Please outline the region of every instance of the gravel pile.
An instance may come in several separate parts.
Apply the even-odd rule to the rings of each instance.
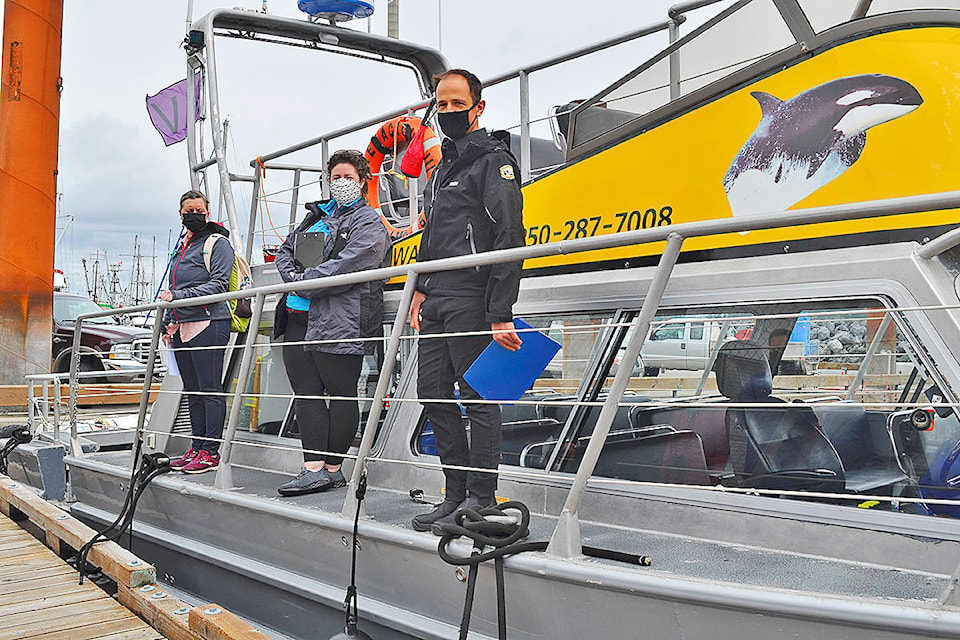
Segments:
[[[819,343],[819,354],[826,362],[843,363],[860,363],[868,347],[868,332],[866,319],[858,319],[853,318],[840,320],[811,320],[810,340]],[[898,340],[897,354],[906,354],[907,343]],[[881,346],[880,352],[889,351]],[[901,356],[898,360],[906,359]]]

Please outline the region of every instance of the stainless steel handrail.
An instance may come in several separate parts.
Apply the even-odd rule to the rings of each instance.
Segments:
[[[165,303],[153,303],[123,309],[125,313],[207,304],[256,295],[254,322],[258,323],[265,296],[275,293],[313,290],[405,276],[411,277],[433,272],[487,265],[668,240],[668,248],[654,276],[649,295],[638,315],[625,357],[627,362],[637,357],[675,262],[683,240],[696,237],[783,227],[960,208],[960,190],[940,193],[761,214],[753,216],[702,221],[547,244],[535,245],[347,274],[314,280],[268,285],[241,292],[231,292]],[[604,443],[630,372],[628,367],[621,367],[599,417],[585,457],[579,468],[551,545],[551,552],[566,556],[579,554],[578,507],[588,480]],[[77,317],[70,377],[71,438],[76,456],[80,451],[75,422],[79,334],[84,320],[116,314],[116,310],[102,310]],[[353,487],[364,470],[376,431],[376,421],[389,376],[382,374],[375,403],[359,446],[363,456],[358,457],[351,480]],[[395,362],[407,315],[402,307],[394,322],[390,340],[384,356],[384,363]],[[217,488],[230,488],[229,445],[223,452],[217,478]],[[242,377],[234,394],[234,403],[225,432],[232,438],[238,424]],[[155,325],[147,368],[149,381],[153,371],[161,327],[158,321]],[[257,331],[248,333],[243,356],[248,370]],[[138,432],[142,431],[148,394],[145,386],[138,418]],[[412,295],[413,283],[408,280],[404,294],[405,299]]]

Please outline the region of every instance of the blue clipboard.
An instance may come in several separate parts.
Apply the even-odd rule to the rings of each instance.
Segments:
[[[540,331],[518,333],[522,341],[521,349],[512,352],[504,348],[494,341],[489,344],[464,374],[464,380],[485,400],[517,400],[529,389],[561,348],[560,344]],[[517,329],[532,329],[529,324],[516,317],[514,324]]]

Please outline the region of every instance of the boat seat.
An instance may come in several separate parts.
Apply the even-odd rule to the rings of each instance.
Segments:
[[[532,444],[554,441],[559,437],[567,415],[571,409],[571,405],[550,405],[551,400],[568,400],[574,397],[567,394],[550,394],[539,396],[524,396],[524,400],[538,400],[537,404],[502,405],[501,410],[502,436],[501,441],[501,463],[515,465],[521,464],[521,453]]]
[[[619,437],[612,435],[604,445],[593,475],[603,477],[649,482],[657,482],[679,484],[710,485],[711,481],[708,472],[702,443],[699,435],[691,431],[682,430],[657,433],[641,437]]]
[[[720,346],[715,366],[718,388],[725,397],[740,403],[753,403],[759,406],[727,408],[728,427],[743,430],[748,446],[742,471],[746,476],[740,485],[773,489],[798,490],[842,491],[846,489],[844,467],[837,452],[821,430],[814,410],[806,403],[789,403],[772,396],[772,378],[765,347],[745,341],[731,341]]]
[[[692,431],[700,437],[704,452],[706,462],[711,474],[718,477],[725,474],[730,456],[730,439],[724,411],[721,404],[716,408],[676,405],[663,407],[632,407],[628,418],[632,429],[636,429],[658,424],[667,424],[679,429]]]
[[[863,405],[856,403],[841,403],[837,404],[812,405],[822,430],[837,451],[843,464],[847,490],[856,493],[871,492],[910,480],[899,468],[886,430],[874,437]],[[886,451],[886,456],[880,453],[881,447]]]

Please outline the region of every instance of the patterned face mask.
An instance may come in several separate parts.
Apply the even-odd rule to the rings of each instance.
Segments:
[[[357,200],[361,194],[361,185],[353,180],[346,178],[337,178],[331,182],[330,189],[330,193],[340,206],[345,206],[350,204]]]

